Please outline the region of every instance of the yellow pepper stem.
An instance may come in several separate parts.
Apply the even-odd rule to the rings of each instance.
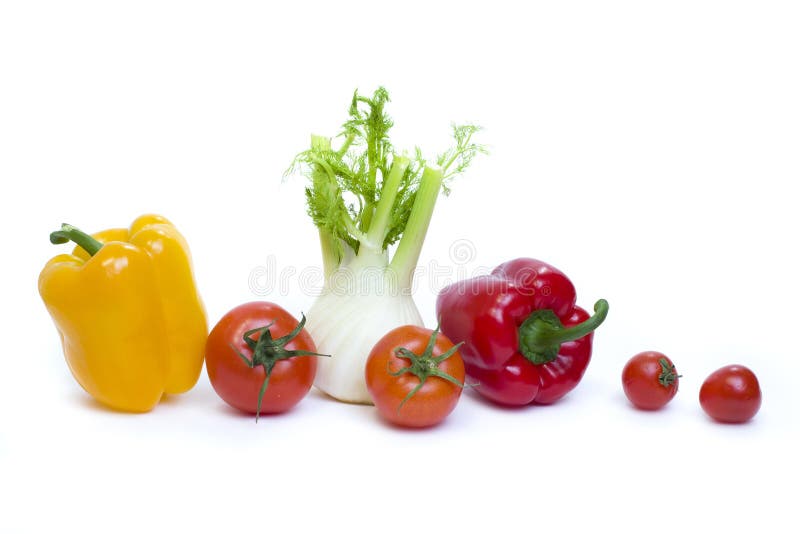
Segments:
[[[64,223],[59,231],[52,232],[50,235],[50,242],[53,244],[63,244],[72,241],[85,250],[90,256],[94,256],[103,246],[103,243],[75,227],[71,225]]]

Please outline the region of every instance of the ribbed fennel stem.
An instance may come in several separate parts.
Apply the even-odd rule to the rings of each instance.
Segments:
[[[400,287],[411,287],[413,277],[438,196],[442,188],[443,174],[439,168],[426,167],[423,173],[417,195],[406,226],[395,253],[388,268],[395,273]]]

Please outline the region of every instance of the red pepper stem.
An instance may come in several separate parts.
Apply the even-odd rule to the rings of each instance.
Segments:
[[[59,231],[52,232],[50,235],[50,242],[53,244],[63,244],[72,241],[87,252],[90,256],[94,256],[103,246],[103,243],[91,236],[71,225],[64,223]]]
[[[587,335],[592,332],[604,322],[608,312],[609,307],[607,301],[601,299],[596,302],[594,308],[595,314],[590,317],[585,321],[569,328],[564,328],[546,336],[542,336],[545,343],[559,344],[579,339]]]
[[[579,339],[594,331],[606,318],[609,306],[607,300],[601,299],[596,302],[594,308],[595,314],[580,324],[565,328],[559,319],[552,310],[538,310],[532,313],[519,328],[519,350],[528,360],[537,365],[549,362],[555,359],[559,352],[561,344]]]

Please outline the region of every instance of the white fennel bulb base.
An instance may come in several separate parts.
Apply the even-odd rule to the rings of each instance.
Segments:
[[[306,327],[315,342],[318,352],[330,355],[330,358],[319,358],[315,386],[322,391],[338,400],[351,403],[372,404],[372,400],[367,390],[364,372],[367,359],[372,348],[387,333],[394,328],[405,325],[423,326],[422,318],[410,294],[345,294],[333,292],[326,292],[319,296],[308,313]]]

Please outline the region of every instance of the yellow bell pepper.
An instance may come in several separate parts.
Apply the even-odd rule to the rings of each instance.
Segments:
[[[189,250],[185,239],[167,219],[156,215],[145,215],[136,219],[129,229],[111,229],[90,236],[69,225],[50,235],[51,242],[58,244],[73,241],[78,245],[72,253],[56,256],[45,265],[39,277],[39,292],[59,332],[67,364],[78,383],[99,402],[121,411],[144,412],[151,410],[165,394],[182,393],[192,388],[198,380],[202,367],[208,330],[205,310],[194,281]]]

